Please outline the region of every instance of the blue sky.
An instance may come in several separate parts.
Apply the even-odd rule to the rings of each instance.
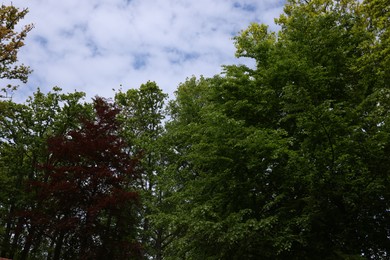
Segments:
[[[209,77],[221,72],[221,66],[231,64],[252,64],[249,60],[234,58],[235,51],[232,37],[245,29],[252,22],[268,24],[273,31],[278,29],[274,24],[274,19],[282,12],[284,1],[268,0],[245,0],[241,1],[227,0],[123,0],[68,0],[64,1],[42,0],[12,0],[13,5],[22,8],[29,8],[29,13],[22,23],[32,23],[36,26],[28,35],[26,43],[19,55],[19,60],[34,70],[26,85],[22,85],[14,96],[14,100],[23,100],[39,87],[45,92],[57,85],[66,92],[83,91],[90,97],[97,95],[113,97],[113,89],[123,89],[136,88],[149,80],[154,81],[167,93],[171,96],[180,83],[192,75]]]

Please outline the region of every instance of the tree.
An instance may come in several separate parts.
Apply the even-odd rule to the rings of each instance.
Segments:
[[[132,154],[142,152],[143,155],[140,161],[141,177],[138,184],[141,192],[143,205],[139,213],[141,217],[141,224],[139,237],[141,242],[144,247],[146,256],[156,259],[162,259],[165,246],[174,238],[170,229],[163,223],[159,213],[166,211],[169,207],[165,201],[166,192],[163,188],[162,180],[164,179],[165,159],[166,147],[163,143],[161,138],[164,132],[162,121],[165,117],[164,112],[164,102],[167,97],[155,83],[150,81],[145,84],[143,84],[137,89],[131,89],[124,93],[122,92],[117,93],[115,99],[121,109],[119,117],[122,123],[122,128],[121,135],[127,140],[132,142],[129,148]]]
[[[276,223],[276,218],[260,210],[269,206],[279,181],[282,167],[277,159],[281,159],[287,155],[288,139],[284,140],[285,132],[281,130],[260,128],[255,127],[244,119],[253,120],[249,109],[254,105],[243,97],[250,97],[252,93],[247,93],[238,89],[241,85],[228,84],[235,79],[229,77],[229,80],[218,77],[211,79],[191,79],[181,85],[176,93],[177,99],[172,105],[173,116],[174,120],[167,125],[167,137],[170,141],[173,150],[171,176],[177,183],[172,189],[176,191],[170,198],[178,204],[172,218],[173,224],[183,229],[182,235],[169,249],[170,257],[197,259],[257,259],[271,256],[274,249],[270,245],[273,235],[270,227]],[[228,109],[237,102],[236,110]],[[239,78],[241,83],[245,82],[245,78]]]
[[[0,79],[20,80],[21,82],[26,83],[28,76],[31,72],[30,68],[22,64],[20,65],[14,65],[19,61],[17,56],[20,48],[25,45],[23,44],[28,32],[34,27],[30,24],[23,27],[20,32],[16,32],[15,28],[19,22],[23,19],[28,12],[27,9],[20,10],[13,6],[8,6],[2,5],[0,8]],[[1,87],[1,91],[0,98],[9,97],[10,93],[18,87],[16,86],[9,84],[5,87]]]
[[[13,258],[20,254],[25,245],[26,234],[28,227],[23,224],[21,218],[17,216],[17,212],[34,208],[34,204],[31,200],[31,194],[25,190],[25,182],[42,179],[41,171],[37,168],[39,164],[46,162],[49,158],[46,141],[50,136],[62,134],[79,126],[77,117],[83,115],[87,116],[90,112],[88,106],[80,103],[85,93],[79,92],[67,94],[61,94],[59,88],[54,88],[52,92],[45,94],[39,90],[23,104],[18,104],[9,100],[1,102],[0,127],[0,224],[0,255],[4,257]],[[31,254],[39,254],[39,246],[36,246]]]
[[[210,259],[335,259],[385,258],[389,251],[389,161],[387,156],[389,145],[389,131],[388,70],[384,64],[388,59],[386,41],[388,13],[379,11],[373,2],[316,0],[308,1],[291,0],[286,4],[284,13],[276,22],[282,27],[279,33],[270,32],[265,25],[253,24],[236,37],[237,56],[256,59],[256,67],[236,66],[225,66],[224,77],[215,77],[211,79],[189,80],[180,86],[171,107],[171,122],[166,126],[175,158],[172,162],[172,174],[176,181],[174,199],[179,203],[172,217],[174,225],[184,227],[186,232],[172,245],[172,258]],[[389,9],[385,1],[379,1],[384,10]]]
[[[82,119],[80,128],[69,131],[61,135],[57,135],[48,139],[49,160],[39,166],[45,176],[41,179],[30,182],[30,191],[34,193],[34,197],[37,207],[20,213],[26,221],[25,225],[30,225],[29,235],[33,236],[41,231],[49,244],[48,253],[48,259],[69,259],[73,258],[88,259],[134,259],[142,257],[139,244],[135,240],[135,232],[136,222],[135,209],[138,204],[138,194],[134,187],[137,176],[137,159],[134,154],[132,160],[126,150],[125,142],[118,136],[119,126],[116,116],[120,112],[117,108],[98,97],[94,101],[95,116],[91,119],[87,118]]]
[[[390,28],[390,15],[389,9],[390,7],[386,0],[367,0],[363,2],[362,9],[363,14],[365,17],[365,29],[371,33],[371,37],[367,39],[362,46],[367,53],[359,60],[364,64],[361,69],[366,75],[370,75],[370,73],[374,73],[378,79],[370,84],[376,85],[378,83],[388,86],[390,71],[389,72],[390,62]]]
[[[388,204],[381,199],[390,195],[386,190],[388,180],[386,171],[373,168],[374,159],[367,154],[375,154],[381,161],[380,165],[387,165],[388,160],[382,156],[386,153],[386,145],[379,149],[370,148],[376,141],[372,140],[387,127],[388,102],[383,102],[380,96],[387,92],[383,78],[374,76],[362,61],[368,59],[372,56],[368,42],[378,45],[373,34],[366,29],[367,16],[372,18],[357,1],[312,1],[308,4],[291,1],[286,7],[286,15],[279,19],[282,29],[279,41],[290,51],[277,59],[289,62],[290,69],[282,69],[280,75],[285,75],[283,103],[284,123],[288,123],[288,130],[295,140],[297,154],[290,160],[296,172],[298,166],[303,164],[310,167],[305,169],[301,182],[306,181],[308,205],[305,210],[309,226],[313,233],[307,235],[307,241],[317,241],[313,243],[307,242],[307,249],[326,255],[330,248],[338,255],[363,255],[367,257],[383,257],[390,247],[387,239],[389,223],[386,219]],[[378,109],[383,112],[378,120],[384,124],[371,121],[371,113],[377,114]],[[388,137],[383,134],[380,142],[388,143]],[[371,130],[367,133],[367,122]],[[301,164],[297,164],[297,160],[301,160]],[[364,201],[368,196],[370,201]],[[377,217],[383,219],[378,222]]]

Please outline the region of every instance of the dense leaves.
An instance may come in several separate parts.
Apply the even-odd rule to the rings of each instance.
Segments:
[[[384,0],[357,1],[353,0],[288,0],[284,12],[276,21],[281,30],[272,33],[266,25],[254,23],[234,38],[237,56],[255,60],[254,67],[239,65],[225,65],[222,74],[209,78],[190,78],[180,85],[165,110],[164,102],[167,97],[154,82],[148,82],[139,88],[116,93],[115,105],[97,97],[92,104],[80,104],[82,93],[60,94],[58,89],[45,95],[39,91],[24,104],[1,101],[0,128],[0,230],[1,256],[17,259],[267,259],[387,259],[390,251],[390,139],[389,4]]]
[[[179,87],[171,111],[173,120],[167,126],[177,158],[172,161],[177,166],[174,174],[178,191],[175,195],[181,204],[177,211],[176,225],[184,225],[188,231],[175,243],[176,256],[192,259],[285,259],[323,259],[371,257],[384,258],[389,250],[389,168],[387,156],[389,143],[387,126],[389,115],[387,81],[383,78],[388,76],[387,66],[371,66],[386,60],[388,56],[384,54],[387,13],[377,11],[376,4],[368,2],[361,4],[355,1],[315,1],[289,1],[282,16],[277,21],[282,28],[278,34],[269,31],[266,25],[252,24],[236,38],[237,55],[255,59],[256,67],[226,66],[224,78],[189,80]],[[379,23],[383,26],[380,30],[374,23]],[[380,16],[373,18],[368,11]]]
[[[144,247],[145,256],[155,259],[162,259],[163,248],[169,241],[170,233],[169,228],[158,223],[160,219],[155,217],[162,211],[166,210],[166,206],[163,201],[165,192],[162,188],[160,181],[164,167],[165,148],[161,140],[161,136],[164,131],[162,121],[165,117],[164,112],[164,102],[167,97],[157,85],[155,82],[148,82],[142,85],[137,89],[130,89],[126,93],[120,92],[116,94],[116,100],[122,112],[119,115],[119,119],[122,123],[121,135],[133,145],[129,147],[130,152],[135,154],[141,152],[143,155],[139,163],[140,173],[140,177],[137,186],[141,193],[143,206],[139,210],[140,220],[139,239]]]
[[[130,159],[125,150],[125,144],[118,135],[118,125],[116,117],[119,111],[100,98],[96,98],[94,105],[96,116],[91,120],[83,119],[79,129],[73,130],[61,135],[49,138],[48,142],[49,160],[40,167],[44,172],[42,180],[31,182],[30,189],[34,194],[37,205],[36,209],[24,213],[34,231],[42,232],[54,246],[53,259],[69,259],[77,257],[83,259],[122,259],[131,257],[135,259],[140,255],[140,249],[134,239],[134,208],[137,204],[138,195],[134,188],[134,183],[137,176],[135,169],[136,159]]]

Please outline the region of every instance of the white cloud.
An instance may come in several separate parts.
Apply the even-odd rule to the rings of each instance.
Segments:
[[[221,72],[221,65],[244,62],[234,58],[234,49],[232,37],[245,28],[252,22],[262,22],[270,25],[273,30],[277,29],[272,20],[282,12],[283,1],[265,0],[261,1],[251,0],[236,1],[230,0],[217,0],[213,1],[199,0],[195,1],[185,0],[102,0],[90,1],[82,0],[52,1],[47,0],[19,1],[12,3],[21,8],[28,7],[30,11],[23,23],[35,23],[35,28],[30,33],[25,45],[20,54],[20,60],[31,67],[34,71],[27,86],[22,86],[17,95],[22,99],[38,86],[47,91],[54,86],[60,86],[66,91],[78,90],[87,92],[89,97],[96,95],[112,96],[112,88],[118,88],[122,84],[124,89],[137,87],[149,80],[155,81],[165,92],[172,94],[180,82],[193,75],[212,76]]]

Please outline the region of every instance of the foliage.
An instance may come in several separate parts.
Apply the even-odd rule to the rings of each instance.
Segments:
[[[134,208],[138,202],[138,195],[134,188],[134,184],[137,173],[135,169],[136,163],[136,158],[130,159],[125,150],[125,144],[118,134],[119,125],[115,117],[120,111],[99,97],[94,100],[95,119],[83,119],[80,128],[49,138],[48,143],[49,160],[40,166],[44,174],[42,179],[30,182],[30,189],[33,193],[37,205],[35,209],[21,213],[28,221],[31,226],[29,236],[34,232],[42,232],[44,237],[49,240],[53,251],[53,259],[69,259],[77,257],[81,259],[114,259],[137,258],[140,254],[140,248],[134,240],[134,229],[135,223]]]
[[[305,1],[290,1],[285,5],[285,12],[276,22],[282,27],[278,33],[269,32],[266,25],[252,24],[235,38],[238,57],[255,58],[256,67],[236,66],[225,66],[225,76],[208,79],[190,79],[179,87],[170,108],[172,120],[167,126],[167,135],[170,139],[174,157],[171,163],[176,192],[172,197],[179,205],[172,218],[173,225],[185,227],[186,231],[171,247],[172,258],[199,259],[320,259],[384,258],[389,250],[389,161],[386,155],[389,147],[388,124],[389,113],[388,98],[388,69],[384,64],[388,59],[386,41],[388,14],[377,10],[377,3],[368,2],[319,0]],[[389,8],[385,1],[379,2],[383,8]]]
[[[2,5],[0,8],[0,79],[16,79],[26,83],[28,75],[31,71],[30,68],[22,64],[20,65],[15,65],[18,61],[18,52],[21,47],[24,46],[24,41],[27,34],[33,27],[32,25],[25,25],[19,33],[14,29],[17,25],[25,16],[29,11],[26,9],[20,10],[13,6],[8,6]],[[9,84],[5,87],[2,87],[0,97],[8,97],[11,92],[18,87]]]
[[[164,130],[162,123],[165,117],[164,110],[164,102],[167,97],[157,85],[156,82],[149,82],[143,84],[137,89],[131,89],[126,92],[121,92],[117,93],[115,99],[121,109],[119,119],[122,123],[121,135],[127,140],[132,142],[131,147],[128,147],[131,153],[142,152],[143,155],[139,164],[141,175],[139,180],[138,187],[141,192],[142,202],[139,213],[141,219],[141,223],[139,233],[139,238],[144,248],[146,256],[155,259],[162,259],[164,249],[172,238],[172,233],[169,228],[161,224],[160,212],[169,210],[164,199],[166,191],[162,187],[162,183],[165,165],[164,159],[166,148],[161,139]]]
[[[0,127],[0,201],[0,220],[1,226],[5,228],[0,234],[1,255],[5,257],[7,256],[11,258],[17,253],[21,251],[25,245],[23,242],[27,226],[23,226],[20,219],[16,217],[16,213],[21,210],[32,207],[30,193],[26,191],[25,186],[26,181],[31,181],[39,179],[42,177],[41,171],[36,166],[48,160],[49,154],[46,150],[46,141],[48,137],[55,135],[62,134],[70,130],[78,127],[78,117],[83,114],[86,116],[90,114],[88,106],[80,104],[80,100],[84,97],[84,93],[78,92],[67,94],[61,94],[59,88],[54,88],[52,92],[45,94],[39,90],[23,104],[18,104],[9,100],[1,102]]]
[[[283,13],[276,21],[281,30],[272,33],[266,25],[253,23],[234,38],[237,57],[253,58],[255,66],[225,65],[222,74],[210,78],[190,78],[180,85],[168,105],[168,118],[164,109],[166,96],[153,81],[139,87],[115,95],[116,106],[98,97],[94,101],[94,110],[91,104],[80,104],[81,93],[59,94],[59,88],[45,95],[39,91],[23,105],[4,100],[0,105],[0,227],[1,256],[19,259],[49,259],[92,258],[132,259],[136,258],[169,259],[386,259],[390,251],[390,160],[389,21],[389,5],[386,0],[288,0]]]

